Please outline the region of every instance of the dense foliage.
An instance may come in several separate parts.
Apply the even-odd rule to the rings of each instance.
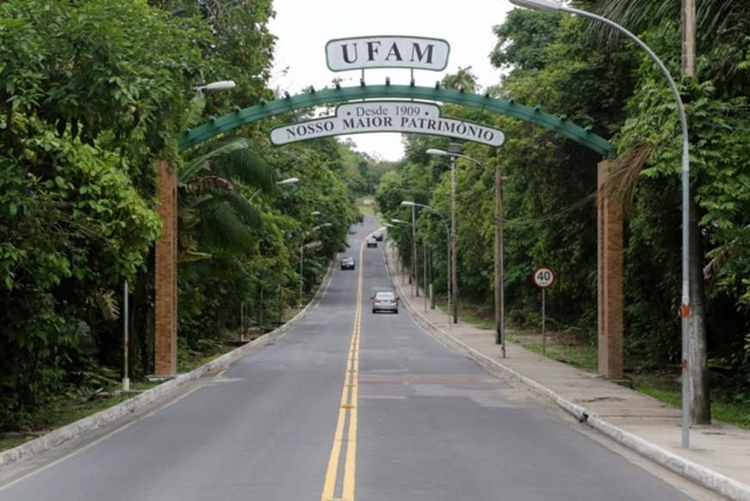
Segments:
[[[287,309],[306,299],[326,271],[331,258],[343,247],[349,226],[358,219],[354,198],[371,192],[377,180],[372,159],[353,151],[353,146],[327,140],[277,150],[266,140],[268,124],[252,127],[178,154],[176,138],[181,130],[238,106],[249,106],[274,95],[267,87],[275,39],[266,26],[273,13],[271,0],[228,2],[90,0],[85,2],[11,0],[0,4],[0,324],[0,431],[23,429],[33,423],[34,414],[70,397],[86,398],[95,391],[112,385],[120,375],[122,355],[122,293],[125,280],[130,283],[130,376],[138,379],[153,371],[153,245],[162,227],[154,209],[156,162],[166,159],[179,170],[179,317],[180,363],[251,328],[261,331],[288,316]],[[233,78],[238,87],[231,92],[196,96],[193,86]],[[305,245],[304,277],[299,277],[300,246]],[[276,185],[288,177],[299,177],[298,184]]]
[[[680,354],[679,292],[681,235],[679,174],[681,147],[677,112],[667,84],[647,56],[607,29],[577,17],[515,9],[495,31],[498,41],[489,59],[506,73],[499,85],[485,91],[563,116],[613,141],[620,156],[617,193],[626,211],[626,363],[628,370],[667,369],[678,366]],[[464,153],[479,161],[485,169],[462,159],[457,160],[459,289],[462,304],[472,304],[491,316],[493,297],[494,167],[499,164],[503,170],[506,270],[506,303],[512,328],[539,323],[539,295],[528,280],[534,267],[544,263],[556,269],[560,279],[549,293],[548,317],[554,326],[592,344],[596,342],[596,177],[597,155],[552,133],[508,118],[483,115],[478,111],[446,105],[444,114],[496,125],[504,130],[508,141],[498,150],[464,143]],[[750,383],[750,331],[748,250],[750,149],[749,79],[750,29],[746,4],[718,0],[702,3],[699,9],[699,51],[696,77],[680,82],[691,125],[692,188],[699,212],[700,242],[705,252],[706,317],[709,364],[718,398],[743,398]],[[398,170],[384,177],[376,197],[387,218],[409,219],[410,209],[398,208],[401,200],[412,200],[435,207],[448,221],[450,195],[449,160],[424,154],[429,147],[447,150],[448,140],[415,136],[408,138],[407,155]],[[602,0],[579,2],[581,7],[606,14],[642,36],[676,76],[680,74],[679,2]],[[420,209],[417,239],[434,249],[435,285],[445,291],[445,233],[438,216]],[[465,74],[446,77],[443,85],[471,88],[471,78]],[[404,250],[411,247],[409,227],[390,230]],[[401,252],[408,265],[411,252]]]
[[[361,218],[353,206],[356,198],[375,196],[386,219],[409,219],[411,213],[398,205],[405,199],[430,206],[439,214],[418,209],[418,242],[431,250],[431,270],[437,290],[446,291],[449,161],[425,154],[428,148],[448,149],[446,138],[408,136],[405,158],[395,166],[356,152],[355,144],[328,139],[276,148],[267,141],[268,128],[296,117],[278,117],[178,153],[176,138],[181,130],[231,110],[274,98],[268,84],[275,40],[267,25],[273,15],[272,0],[154,0],[122,1],[7,0],[0,7],[0,431],[25,428],[33,414],[67,396],[84,397],[113,383],[120,375],[123,283],[131,284],[130,377],[140,378],[153,371],[153,245],[161,226],[155,211],[155,164],[165,159],[179,170],[179,333],[181,362],[228,339],[273,327],[310,296],[336,253],[343,249],[348,229]],[[680,346],[679,301],[680,245],[679,127],[669,90],[650,60],[619,36],[579,18],[518,9],[496,28],[497,46],[481,48],[505,75],[499,85],[480,90],[468,67],[444,78],[443,85],[539,106],[613,140],[620,156],[617,192],[626,211],[626,365],[633,371],[677,366]],[[512,327],[538,324],[540,295],[529,283],[530,272],[542,262],[556,269],[560,279],[549,294],[548,317],[554,326],[592,344],[596,338],[596,154],[551,132],[481,110],[444,105],[443,114],[500,127],[509,139],[499,150],[467,143],[463,152],[480,163],[457,160],[460,301],[491,312],[493,296],[494,167],[503,170],[507,308]],[[750,12],[745,1],[711,0],[699,5],[697,76],[679,81],[691,122],[692,180],[705,275],[708,348],[718,398],[741,398],[750,383],[750,102]],[[680,33],[678,3],[665,0],[580,0],[574,4],[609,16],[643,37],[676,76],[680,74]],[[234,91],[196,96],[194,86],[228,78],[238,82]],[[408,226],[394,226],[389,232],[404,250],[412,248]],[[292,176],[301,179],[297,184],[278,184]],[[412,253],[400,253],[408,265]]]

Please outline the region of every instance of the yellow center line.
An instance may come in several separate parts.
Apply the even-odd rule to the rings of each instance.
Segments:
[[[356,470],[357,425],[358,411],[357,405],[358,397],[359,353],[362,310],[363,284],[363,262],[364,240],[360,246],[359,260],[360,264],[359,269],[355,315],[351,341],[348,353],[347,367],[333,443],[320,501],[354,501]],[[335,497],[341,453],[345,452],[341,497]],[[344,440],[345,425],[348,417],[347,439]]]

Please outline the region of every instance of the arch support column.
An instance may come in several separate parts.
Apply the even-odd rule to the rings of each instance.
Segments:
[[[598,372],[608,379],[623,379],[623,339],[624,323],[623,270],[623,216],[619,205],[612,197],[602,194],[602,188],[609,176],[613,160],[604,160],[598,164],[598,182],[597,211],[598,237],[597,241],[598,251]]]
[[[171,167],[167,162],[160,162],[157,168],[157,187],[159,200],[157,212],[162,221],[162,229],[155,245],[155,339],[154,344],[155,376],[172,376],[176,374],[177,366],[177,175],[176,168]]]

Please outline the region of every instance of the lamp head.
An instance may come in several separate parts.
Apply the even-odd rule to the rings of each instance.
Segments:
[[[553,0],[510,0],[511,3],[519,7],[523,7],[535,10],[560,10],[562,6],[557,2]]]
[[[400,204],[401,207],[411,207],[415,206],[415,203],[411,201],[402,201]]]
[[[199,88],[204,91],[211,91],[230,90],[236,88],[236,83],[232,80],[224,80],[210,83],[200,87]]]
[[[449,153],[443,150],[438,149],[434,148],[429,148],[431,149],[426,150],[426,154],[430,155],[439,156],[449,156]]]
[[[292,178],[288,178],[278,182],[278,183],[275,184],[281,185],[285,185],[298,183],[299,182],[299,178],[293,177]]]

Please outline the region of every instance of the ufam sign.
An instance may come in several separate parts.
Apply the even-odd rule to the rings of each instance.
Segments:
[[[441,39],[401,36],[373,36],[330,40],[326,45],[326,55],[328,68],[333,71],[343,71],[361,69],[384,68],[408,68],[438,71],[444,70],[447,66],[450,47],[447,41]]]
[[[431,103],[408,101],[367,101],[338,105],[334,115],[295,123],[275,128],[271,133],[272,144],[280,145],[323,137],[375,132],[419,133],[457,138],[499,147],[504,141],[504,135],[500,130],[474,123],[441,116],[440,107]],[[447,67],[450,46],[447,41],[441,39],[409,36],[370,36],[330,40],[326,45],[327,66],[333,71],[339,71],[376,68],[404,68],[440,71]]]
[[[440,116],[440,109],[436,104],[410,101],[364,101],[366,102],[348,103],[337,106],[335,116],[323,117],[274,128],[271,133],[272,144],[278,145],[324,137],[373,132],[387,132],[418,133],[458,138],[493,146],[500,146],[504,141],[504,134],[500,130],[474,123]]]

